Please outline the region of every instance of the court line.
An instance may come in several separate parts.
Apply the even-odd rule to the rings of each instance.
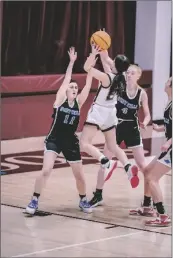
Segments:
[[[118,227],[131,229],[140,231],[144,232],[153,233],[159,234],[172,236],[172,234],[164,232],[160,232],[147,229],[142,228],[138,228],[129,226],[122,225],[106,222],[92,219],[84,218],[70,215],[55,213],[51,212],[52,215],[63,217],[74,219],[87,221],[101,224],[112,226],[115,228]],[[7,204],[1,203],[1,205],[6,206],[12,207],[14,208],[25,209],[24,207],[18,206]],[[107,227],[104,229],[108,229]],[[41,211],[44,212],[46,211]],[[169,227],[164,227],[167,228]],[[163,230],[163,227],[162,228]]]
[[[59,247],[57,247],[49,249],[42,250],[29,253],[19,254],[21,255],[10,256],[13,257],[24,257],[32,255],[39,254],[47,252],[49,252],[57,250],[61,250],[70,248],[75,247],[86,245],[94,243],[106,241],[114,239],[122,238],[123,237],[127,237],[138,234],[143,233],[141,232],[136,232],[132,233],[116,236],[111,237],[107,238],[103,238],[90,241],[78,243],[76,244],[67,245]]]
[[[160,232],[151,231],[146,229],[147,230],[144,229],[140,229],[143,230],[145,232],[158,233],[166,235],[172,236],[172,235],[168,233]],[[156,230],[161,230],[170,228],[173,226],[165,226],[167,227],[162,227],[156,228],[158,229]],[[123,226],[118,226],[121,227],[130,229],[139,230],[138,228],[133,228],[135,227],[131,228],[133,227]],[[116,228],[116,226],[109,226],[104,229],[109,229]],[[155,227],[153,226],[153,229],[157,227]]]
[[[123,225],[125,226],[121,225],[115,225],[122,228],[125,228],[137,230],[150,233],[153,233],[165,235],[172,236],[172,234],[164,232],[160,232],[151,230],[146,228],[139,228]],[[173,227],[171,226],[167,227],[163,227],[159,228],[158,227],[157,230],[165,229]],[[113,226],[109,226],[111,227],[107,227],[104,229],[110,229],[115,227]],[[154,226],[153,229],[156,229],[156,226],[155,228]]]
[[[78,217],[70,215],[62,214],[60,214],[51,212],[50,211],[51,215],[55,215],[57,216],[69,218],[81,220],[85,220],[86,221],[98,223],[112,226],[116,226],[116,224],[111,223],[107,222],[103,222],[103,221],[96,220],[85,218]],[[2,206],[5,206],[14,208],[23,209],[25,210],[25,207],[18,206],[9,204],[1,203]],[[39,211],[44,212],[46,211],[39,210]]]

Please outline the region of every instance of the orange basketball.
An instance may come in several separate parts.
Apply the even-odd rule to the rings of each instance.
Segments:
[[[107,50],[111,45],[111,38],[108,33],[107,33],[104,31],[98,31],[96,32],[91,36],[90,41],[91,44],[95,44],[99,46],[102,50]]]

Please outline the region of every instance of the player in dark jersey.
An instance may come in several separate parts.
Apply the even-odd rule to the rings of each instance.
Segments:
[[[117,144],[120,145],[123,141],[127,148],[131,148],[136,162],[142,172],[146,166],[146,161],[143,148],[142,139],[140,131],[140,127],[145,128],[151,119],[148,104],[148,98],[146,92],[139,86],[137,82],[141,76],[142,72],[141,68],[136,65],[130,65],[126,73],[126,82],[127,80],[126,90],[122,92],[121,96],[118,96],[116,107],[117,109],[117,113],[118,123],[116,127],[116,136]],[[96,190],[93,197],[90,201],[91,206],[95,207],[102,204],[103,200],[102,193],[104,183],[103,176],[102,168],[100,167],[98,174],[97,181]],[[111,60],[107,51],[102,52],[100,54],[103,67],[106,72],[110,72]],[[148,186],[145,181],[144,186],[144,199],[143,203],[148,206],[150,198],[150,192]],[[139,123],[138,118],[138,111],[141,106],[144,112],[144,119],[142,123]],[[108,156],[111,160],[112,156],[105,145],[104,152],[105,156]],[[149,213],[154,211],[150,208],[145,209],[145,213],[147,212]],[[130,214],[138,211],[131,210]],[[109,60],[109,62],[106,61]]]
[[[167,226],[171,225],[171,220],[169,216],[167,215],[163,202],[163,197],[161,189],[159,183],[160,178],[164,176],[167,172],[171,170],[172,164],[172,76],[167,82],[165,86],[165,92],[167,93],[168,99],[168,103],[165,109],[164,114],[164,125],[160,126],[159,126],[155,124],[153,125],[153,129],[159,132],[164,131],[165,131],[166,142],[165,142],[161,148],[162,153],[151,161],[147,167],[146,166],[146,170],[145,174],[146,180],[149,185],[152,196],[153,199],[157,210],[157,217],[153,220],[146,221],[145,225],[152,226]]]
[[[78,138],[75,133],[77,129],[79,121],[80,113],[80,109],[86,100],[88,96],[91,87],[92,81],[92,77],[88,74],[85,87],[78,96],[78,87],[77,83],[71,81],[72,71],[74,63],[77,57],[77,54],[72,46],[68,52],[70,60],[65,76],[64,80],[56,95],[56,99],[53,108],[53,121],[49,132],[45,140],[45,150],[44,155],[43,166],[42,171],[40,175],[36,180],[35,184],[35,188],[32,199],[26,209],[26,213],[34,214],[38,207],[38,199],[45,184],[53,168],[56,159],[58,154],[62,152],[67,161],[70,165],[72,169],[76,182],[77,189],[79,193],[80,199],[79,207],[85,212],[90,213],[92,210],[86,198],[86,188],[79,146],[79,142]]]

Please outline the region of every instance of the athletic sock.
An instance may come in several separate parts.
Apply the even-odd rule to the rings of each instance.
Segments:
[[[145,196],[144,194],[144,198],[143,205],[144,207],[148,207],[151,206],[151,197]]]
[[[86,194],[84,195],[80,195],[79,193],[79,196],[81,200],[86,199]]]
[[[109,159],[108,158],[104,156],[104,158],[103,156],[101,160],[100,161],[102,166],[108,168],[110,163]]]
[[[165,210],[162,202],[159,202],[155,204],[158,212],[160,214],[165,214]]]
[[[38,199],[40,196],[40,194],[35,192],[34,191],[33,197],[36,197]]]
[[[95,195],[97,195],[102,196],[102,191],[104,190],[100,189],[96,189]]]

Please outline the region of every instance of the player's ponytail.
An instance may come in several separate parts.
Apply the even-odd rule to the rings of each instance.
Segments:
[[[115,76],[111,86],[109,92],[107,96],[107,100],[109,100],[113,98],[115,94],[118,96],[122,94],[123,90],[124,92],[126,88],[126,82],[125,78],[123,74],[123,72],[127,71],[128,67],[129,67],[130,63],[129,59],[124,55],[117,55],[114,61],[115,63],[115,67],[117,71],[117,72],[116,76]]]

